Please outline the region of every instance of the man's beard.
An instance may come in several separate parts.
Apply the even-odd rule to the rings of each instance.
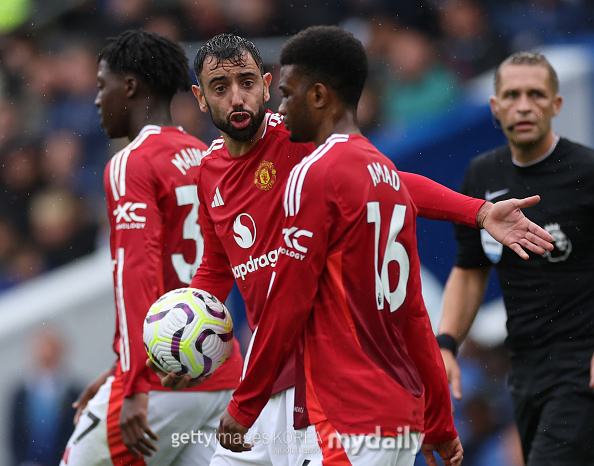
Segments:
[[[257,114],[255,114],[242,108],[235,109],[236,112],[247,112],[250,116],[250,122],[246,128],[238,129],[233,126],[229,116],[225,118],[220,118],[214,115],[211,108],[210,114],[213,124],[222,132],[228,135],[232,139],[239,142],[244,142],[252,139],[257,132],[266,114],[266,108],[262,105],[259,109]]]

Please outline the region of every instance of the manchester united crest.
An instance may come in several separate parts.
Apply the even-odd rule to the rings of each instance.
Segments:
[[[262,161],[259,166],[255,173],[254,182],[257,188],[261,190],[266,191],[270,190],[274,185],[276,181],[276,170],[271,162]]]

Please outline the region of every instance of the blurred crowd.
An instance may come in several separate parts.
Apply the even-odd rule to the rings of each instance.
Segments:
[[[230,32],[252,38],[285,37],[311,24],[341,24],[362,40],[369,51],[370,77],[360,108],[361,125],[367,133],[396,124],[401,127],[439,116],[455,104],[466,81],[490,69],[516,48],[529,48],[551,41],[571,40],[589,31],[592,4],[589,0],[488,1],[484,0],[420,0],[413,2],[395,2],[387,0],[314,0],[299,2],[292,0],[70,0],[3,0],[0,16],[0,291],[89,253],[106,241],[102,180],[103,165],[124,142],[110,143],[103,133],[94,103],[96,88],[96,56],[107,38],[127,29],[140,27],[164,34],[187,44],[197,44],[217,33]],[[173,110],[176,123],[207,142],[218,136],[190,95],[176,97]],[[275,109],[279,95],[274,93],[270,108]],[[270,71],[278,70],[270,63]]]
[[[418,121],[437,118],[456,105],[467,81],[491,69],[514,50],[535,48],[544,44],[575,41],[593,32],[593,0],[421,0],[402,2],[388,0],[43,0],[3,0],[0,9],[0,292],[10,287],[90,253],[108,242],[103,187],[103,167],[112,155],[128,141],[109,141],[104,135],[95,106],[97,55],[107,38],[130,28],[142,28],[161,33],[187,44],[197,44],[220,32],[231,32],[254,39],[283,38],[313,24],[341,24],[364,42],[370,57],[370,75],[359,111],[362,128],[369,134],[386,127],[414,125]],[[484,454],[490,450],[514,454],[517,441],[512,425],[508,398],[501,399],[505,373],[499,349],[483,349],[470,343],[460,359],[468,372],[467,402],[457,407],[461,433],[474,441],[465,443],[467,464],[487,465]],[[173,107],[174,120],[188,131],[208,143],[218,135],[208,119],[200,111],[192,95],[176,96]],[[269,108],[276,110],[280,96],[275,91]],[[276,81],[278,69],[272,60],[267,66]],[[497,373],[485,373],[484,359],[492,359],[487,366]],[[509,458],[492,464],[520,464]],[[472,457],[484,459],[473,463]]]

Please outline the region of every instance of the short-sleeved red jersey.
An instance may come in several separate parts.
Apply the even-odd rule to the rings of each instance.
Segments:
[[[269,398],[274,381],[294,347],[298,343],[295,411],[297,428],[328,419],[340,434],[372,434],[395,435],[406,427],[425,432],[427,443],[439,442],[455,438],[457,434],[453,424],[447,379],[440,354],[421,295],[420,267],[416,237],[416,207],[394,164],[362,136],[335,134],[293,169],[287,184],[284,200],[284,220],[277,262],[266,305],[261,314],[245,377],[235,392],[228,410],[239,423],[248,426],[252,424]]]
[[[120,359],[125,396],[150,390],[164,390],[156,374],[144,366],[147,358],[142,337],[143,322],[149,308],[162,294],[173,289],[188,286],[201,260],[203,249],[203,242],[198,225],[198,205],[196,177],[205,144],[178,128],[147,125],[140,132],[138,136],[108,162],[104,174],[104,181],[111,232],[110,238],[116,309],[116,330],[113,346]],[[193,390],[208,391],[235,388],[240,377],[242,363],[237,341],[227,361],[208,380]]]

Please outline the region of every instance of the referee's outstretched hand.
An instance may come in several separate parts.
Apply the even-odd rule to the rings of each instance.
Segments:
[[[542,255],[553,249],[553,237],[545,230],[538,225],[526,218],[521,209],[534,206],[540,202],[540,196],[536,195],[521,199],[514,198],[494,203],[485,202],[477,214],[477,226],[486,230],[496,240],[511,249],[522,258],[526,260],[530,257],[524,249]]]

